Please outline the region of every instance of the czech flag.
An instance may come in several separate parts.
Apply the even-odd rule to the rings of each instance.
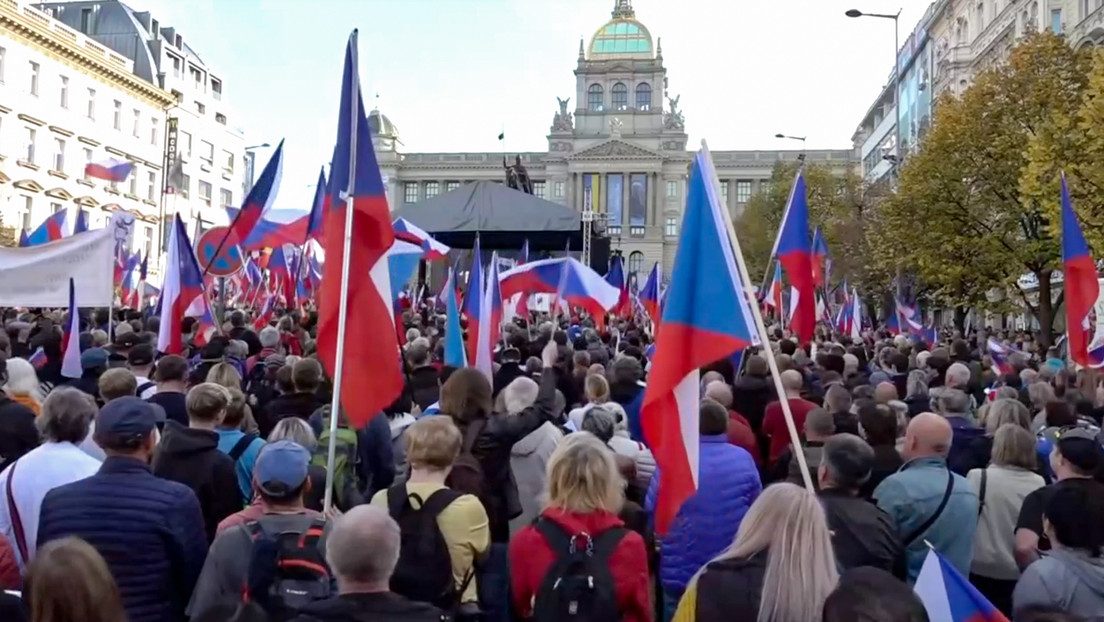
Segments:
[[[134,167],[132,162],[115,158],[108,158],[102,161],[87,163],[85,167],[85,176],[105,180],[111,182],[123,182],[127,180]]]
[[[466,367],[468,363],[460,320],[459,305],[456,292],[454,269],[449,268],[448,275],[445,283],[443,296],[445,296],[446,318],[444,358],[444,364],[456,368]]]
[[[271,206],[276,197],[282,176],[283,148],[284,141],[282,139],[275,151],[263,170],[256,183],[251,189],[243,202],[242,207],[232,221],[227,232],[224,242],[237,243],[249,240],[254,229]]]
[[[290,209],[270,209],[261,218],[245,241],[239,244],[242,251],[262,251],[287,244],[295,246],[301,246],[306,235],[310,214],[300,210]],[[235,219],[240,211],[236,208],[229,207],[225,210],[231,220]],[[261,267],[265,266],[262,255]]]
[[[275,304],[277,297],[274,295],[266,295],[264,303],[254,323],[254,329],[258,332],[269,325],[275,310]]]
[[[326,211],[327,211],[329,206],[327,200],[328,196],[326,191],[327,185],[324,168],[321,168],[316,186],[316,192],[312,204],[311,210],[307,220],[304,243],[313,239],[320,239],[322,235]]]
[[[317,349],[327,372],[341,388],[340,400],[351,426],[361,428],[400,394],[403,386],[401,359],[390,301],[391,291],[386,253],[395,239],[385,192],[360,91],[357,54],[357,33],[354,29],[348,40],[344,64],[337,133],[329,182],[329,203],[322,235],[324,253],[329,269],[324,271],[319,292]],[[348,266],[344,334],[339,336],[339,322],[342,309],[342,279],[345,262]],[[345,256],[346,221],[351,221],[349,257]],[[336,374],[339,356],[342,362],[343,379]]]
[[[187,316],[199,318],[199,327],[195,343],[201,346],[208,342],[216,327],[204,289],[202,274],[183,222],[177,213],[174,218],[172,231],[169,236],[165,277],[159,303],[161,309],[158,342],[158,349],[164,354],[183,354],[184,342],[182,332],[182,319]]]
[[[493,356],[494,346],[500,336],[503,311],[499,278],[497,253],[493,253],[491,263],[487,273],[479,311],[477,336],[478,340],[475,348],[474,367],[485,375],[489,382],[493,383]]]
[[[815,331],[816,317],[814,293],[815,289],[813,251],[809,233],[809,213],[808,209],[806,183],[802,172],[798,172],[787,208],[775,243],[776,253],[797,300],[790,303],[794,311],[790,328],[799,339],[804,342],[812,339]]]
[[[653,267],[645,284],[639,295],[640,301],[646,312],[654,325],[658,325],[660,320],[659,305],[660,299],[661,275],[662,271],[659,262],[656,262]]]
[[[61,369],[61,376],[69,378],[80,378],[83,372],[80,358],[81,354],[79,343],[80,330],[79,325],[79,314],[75,296],[75,281],[70,277],[69,282],[69,323],[66,327],[63,339],[64,350]]]
[[[826,275],[825,262],[828,256],[828,248],[821,229],[818,225],[814,231],[813,244],[813,274],[815,285],[819,287],[826,285]]]
[[[626,280],[623,268],[623,261],[621,255],[614,255],[610,261],[610,268],[605,278],[608,283],[618,289],[620,293],[617,304],[610,312],[614,317],[629,318],[632,314],[632,309]]]
[[[861,339],[862,323],[862,306],[861,299],[857,293],[857,289],[853,289],[849,302],[851,308],[850,313],[850,322],[848,327],[850,334],[853,339]]]
[[[26,246],[35,246],[55,241],[64,238],[67,220],[67,210],[62,210],[49,216],[35,229],[27,236],[27,242]]]
[[[28,361],[36,370],[40,370],[44,368],[48,361],[48,358],[42,346],[40,346],[29,356]]]
[[[88,231],[88,219],[85,212],[78,210],[76,219],[73,230],[73,235]]]
[[[418,245],[424,250],[424,259],[429,260],[445,259],[450,251],[450,247],[439,242],[428,233],[402,218],[396,218],[393,223],[396,238]]]
[[[783,324],[785,323],[785,316],[782,295],[782,274],[781,263],[776,261],[772,280],[770,284],[764,301],[766,305],[772,307],[775,311],[777,319]]]
[[[722,206],[716,174],[708,151],[702,149],[693,161],[679,243],[642,408],[642,422],[645,438],[652,450],[659,468],[658,500],[655,517],[657,534],[665,535],[683,502],[694,494],[698,487],[699,445],[699,368],[725,358],[757,342],[752,315],[737,268],[734,251],[726,233],[727,210]]]
[[[528,304],[530,295],[527,291],[516,295],[516,301],[514,304],[514,309],[512,315],[523,317],[528,321],[529,317],[529,308]],[[526,238],[520,251],[515,267],[528,263],[529,259],[529,240]]]
[[[475,364],[477,355],[477,348],[480,338],[479,332],[482,325],[481,319],[483,312],[483,293],[484,285],[480,241],[477,236],[474,244],[472,265],[469,274],[466,291],[462,306],[462,311],[468,322],[467,345],[467,353],[469,364]]]
[[[29,237],[27,232],[25,229],[21,229],[20,234],[20,238],[18,243],[18,247],[22,248],[30,246]]]
[[[1061,177],[1061,214],[1062,252],[1064,279],[1066,319],[1070,358],[1079,365],[1090,366],[1093,362],[1089,355],[1089,347],[1096,330],[1095,321],[1092,311],[1099,295],[1099,285],[1095,266],[1070,199],[1064,172]]]
[[[923,604],[930,620],[944,622],[1008,622],[1007,618],[991,603],[952,565],[934,549],[930,548],[914,586],[914,591]]]
[[[574,258],[561,257],[538,260],[507,270],[500,275],[501,295],[506,298],[524,292],[557,294],[558,300],[584,309],[595,319],[600,318],[619,303],[621,292],[597,273]]]
[[[1003,376],[1014,372],[1013,367],[1008,361],[1009,349],[1005,346],[992,338],[989,338],[987,345],[988,352],[992,361],[991,369],[996,375]]]

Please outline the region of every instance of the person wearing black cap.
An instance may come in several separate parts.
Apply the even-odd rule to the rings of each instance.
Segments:
[[[874,451],[862,438],[842,432],[831,437],[824,443],[821,461],[816,473],[819,484],[819,497],[824,508],[829,528],[833,534],[833,544],[838,564],[844,569],[871,566],[891,573],[903,581],[906,577],[904,548],[891,519],[883,510],[859,496],[860,489],[870,476],[874,459]]]
[[[108,350],[108,366],[111,368],[126,367],[128,362],[128,357],[131,349],[143,343],[142,337],[133,331],[121,332],[122,325],[116,331],[116,335],[112,344],[105,350]]]
[[[1104,464],[1104,450],[1096,433],[1085,428],[1071,427],[1058,431],[1050,456],[1050,465],[1057,482],[1026,495],[1016,524],[1014,552],[1017,563],[1023,570],[1040,557],[1040,552],[1049,550],[1051,544],[1044,530],[1043,514],[1049,500],[1059,489],[1070,487],[1086,489],[1091,495],[1104,496],[1104,485],[1093,477]]]
[[[147,400],[157,393],[157,384],[151,379],[155,355],[154,347],[147,343],[139,343],[129,350],[127,357],[127,368],[134,374],[137,384],[136,396]]]
[[[118,585],[129,622],[159,622],[181,620],[207,554],[207,543],[199,502],[191,489],[184,485],[153,476],[149,463],[160,437],[157,426],[162,415],[151,405],[136,397],[124,397],[112,401],[101,409],[95,419],[95,440],[108,456],[96,475],[55,488],[47,493],[42,503],[37,541],[39,548],[48,542],[74,535],[88,542],[104,557]]]

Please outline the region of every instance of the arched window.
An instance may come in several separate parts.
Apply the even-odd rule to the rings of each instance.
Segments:
[[[639,273],[643,268],[644,254],[639,251],[634,251],[629,255],[628,266],[628,272],[631,274]]]
[[[618,82],[612,88],[612,105],[614,110],[625,110],[628,106],[628,90],[625,84]]]
[[[636,107],[638,110],[645,111],[650,110],[652,93],[650,85],[642,82],[636,86]]]
[[[592,111],[601,111],[603,108],[603,88],[598,84],[592,84],[588,90],[588,109]]]

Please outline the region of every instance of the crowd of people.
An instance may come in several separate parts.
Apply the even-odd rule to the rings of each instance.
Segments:
[[[977,333],[934,344],[878,331],[854,340],[825,333],[804,344],[775,327],[769,351],[748,351],[738,366],[726,358],[700,370],[698,491],[681,505],[670,529],[657,534],[654,518],[663,477],[641,423],[651,337],[635,321],[540,315],[508,324],[495,353],[494,374],[443,365],[445,319],[430,306],[404,312],[404,389],[395,402],[358,429],[331,407],[331,384],[315,352],[313,317],[288,314],[257,331],[245,310],[230,312],[219,336],[180,355],[156,352],[157,319],[126,311],[82,318],[80,379],[62,377],[62,313],[8,309],[0,336],[0,565],[0,619],[45,622],[488,620],[850,622],[857,620],[916,622],[930,619],[913,586],[933,549],[1011,621],[1104,620],[1104,386],[1092,370],[1076,372],[1053,351],[1037,350],[1031,334],[995,335],[1013,351],[999,373]],[[800,443],[793,444],[767,356],[774,357]]]

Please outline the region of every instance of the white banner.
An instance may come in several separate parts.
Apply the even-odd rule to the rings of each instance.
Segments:
[[[26,248],[0,248],[0,307],[45,307],[63,308],[69,305],[69,279],[74,278],[77,304],[82,307],[108,307],[112,304],[115,238],[110,228],[87,232],[42,245]]]

